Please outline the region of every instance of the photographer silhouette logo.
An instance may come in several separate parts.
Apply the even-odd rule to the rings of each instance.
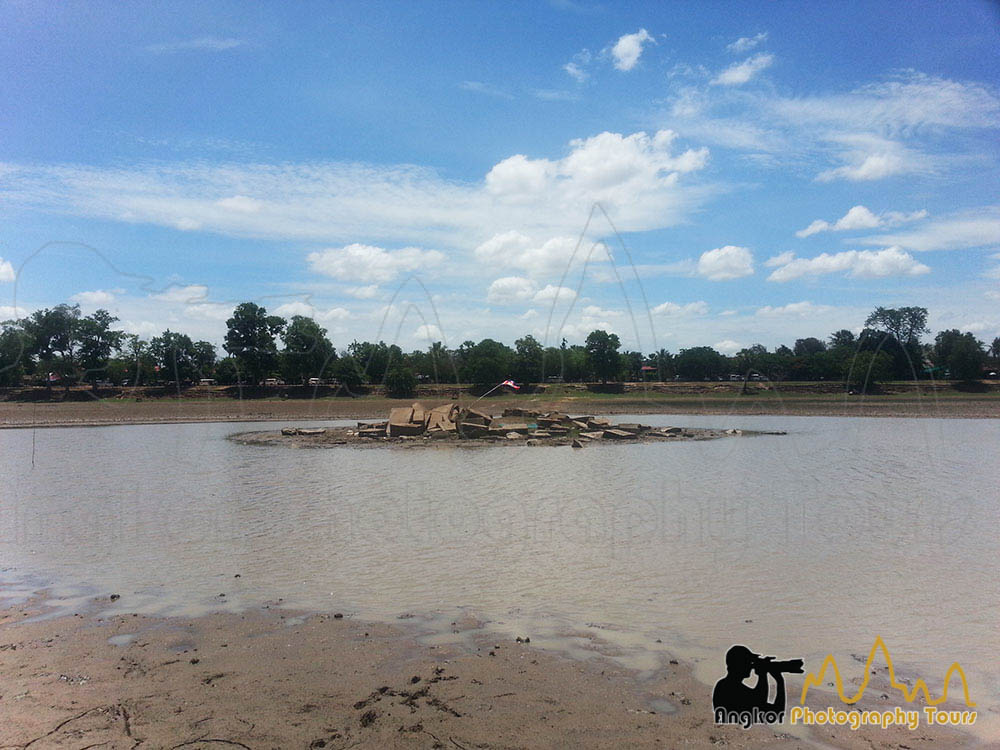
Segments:
[[[759,655],[742,645],[734,645],[726,653],[726,675],[716,683],[713,693],[713,707],[716,724],[737,724],[747,729],[756,724],[779,724],[783,722],[785,713],[785,696],[784,673],[803,673],[803,659],[777,661],[772,657]],[[756,673],[756,683],[752,688],[743,682],[750,677],[751,673]],[[775,695],[773,701],[769,700],[770,689],[769,676],[775,685]]]

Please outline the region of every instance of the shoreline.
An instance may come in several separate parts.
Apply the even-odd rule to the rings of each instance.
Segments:
[[[746,417],[751,416],[817,416],[832,417],[1000,419],[1000,399],[991,397],[959,396],[925,396],[786,397],[772,394],[768,396],[728,397],[669,396],[656,398],[618,397],[580,397],[506,396],[481,402],[482,407],[498,411],[507,407],[525,407],[542,410],[601,415],[631,414],[636,415],[661,414]],[[393,407],[408,406],[413,399],[394,400],[378,397],[362,397],[355,399],[281,400],[224,400],[162,399],[141,401],[45,402],[0,402],[0,430],[46,427],[89,427],[121,425],[184,424],[189,423],[360,420],[381,418]],[[446,399],[424,399],[427,405],[432,406]]]
[[[900,728],[830,728],[718,726],[712,721],[710,687],[695,679],[692,665],[668,658],[649,676],[625,669],[605,654],[594,635],[593,657],[584,661],[489,632],[488,624],[467,615],[454,621],[451,629],[458,639],[422,643],[419,619],[393,623],[366,622],[334,613],[303,613],[263,608],[191,618],[153,617],[126,612],[102,615],[98,610],[111,604],[107,596],[90,601],[92,611],[35,619],[46,612],[40,597],[0,609],[0,666],[6,678],[0,705],[0,747],[210,747],[218,745],[249,748],[292,747],[506,748],[519,747],[713,747],[726,744],[749,748],[829,746],[847,748],[971,745],[978,739],[961,731],[921,726],[919,733]],[[821,711],[830,701],[818,691],[807,703]],[[866,708],[886,710],[892,706],[874,697]]]

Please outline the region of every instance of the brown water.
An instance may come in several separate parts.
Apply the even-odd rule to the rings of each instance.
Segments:
[[[538,448],[406,450],[251,447],[225,440],[229,433],[274,425],[200,424],[1,431],[0,436],[0,563],[10,594],[46,585],[60,604],[78,608],[87,597],[119,593],[116,610],[178,616],[272,604],[390,620],[411,613],[429,641],[452,638],[448,623],[469,612],[507,635],[532,635],[532,642],[586,657],[599,637],[604,651],[639,669],[655,670],[671,655],[693,660],[707,682],[720,676],[724,650],[735,641],[780,657],[803,657],[813,669],[831,651],[847,677],[862,669],[849,655],[866,655],[876,635],[886,640],[898,669],[925,678],[936,695],[948,664],[961,662],[981,711],[996,713],[1000,704],[1000,488],[1000,421],[990,420],[674,417],[641,417],[645,423],[788,430],[788,435],[685,443]]]

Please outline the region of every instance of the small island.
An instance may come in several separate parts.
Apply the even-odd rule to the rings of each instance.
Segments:
[[[443,446],[448,445],[477,446],[492,445],[571,446],[577,449],[598,442],[661,442],[716,439],[729,436],[779,434],[784,432],[753,432],[735,429],[718,429],[679,427],[654,427],[637,423],[612,424],[607,418],[588,415],[573,416],[554,411],[544,412],[523,408],[506,408],[498,418],[476,408],[452,402],[428,409],[418,402],[406,407],[392,409],[385,421],[359,421],[356,427],[330,428],[285,427],[279,430],[236,433],[229,438],[245,445],[289,445],[297,447],[324,447],[341,445],[396,446]]]

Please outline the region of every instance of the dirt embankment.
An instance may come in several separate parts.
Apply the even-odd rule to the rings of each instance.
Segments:
[[[646,390],[630,388],[623,394],[597,394],[573,385],[551,386],[543,393],[494,395],[479,402],[495,411],[512,406],[554,411],[600,414],[684,414],[731,415],[1000,418],[1000,391],[992,384],[983,384],[969,391],[958,391],[950,386],[929,388],[923,383],[893,385],[888,393],[873,395],[818,392],[805,387],[810,384],[755,384],[748,394],[741,393],[740,383],[667,384]],[[379,418],[393,408],[408,405],[413,399],[395,400],[376,395],[305,398],[281,398],[276,393],[266,398],[233,398],[215,391],[195,388],[171,395],[96,399],[85,389],[73,398],[86,399],[63,402],[0,400],[0,427],[57,426],[243,421],[291,421]],[[470,405],[477,400],[468,394],[454,393],[456,386],[420,386],[419,394],[429,405],[457,399]]]
[[[643,678],[602,656],[597,632],[567,632],[568,637],[590,639],[595,657],[585,662],[573,661],[518,639],[499,640],[470,616],[452,622],[452,639],[439,645],[423,645],[414,637],[420,628],[363,622],[335,614],[301,615],[266,606],[241,614],[218,614],[196,619],[159,619],[128,613],[125,595],[114,615],[78,614],[24,623],[41,609],[36,603],[0,610],[0,671],[4,676],[0,701],[0,747],[130,750],[137,748],[449,748],[641,748],[734,746],[744,748],[807,747],[812,744],[786,734],[784,727],[744,729],[713,724],[709,687],[694,679],[690,667],[664,653],[661,667]],[[967,736],[922,724],[918,732],[895,728],[820,728],[823,746],[841,748],[970,746]],[[830,699],[812,690],[809,703],[823,709]],[[95,605],[103,610],[114,606],[106,597]],[[886,709],[889,704],[876,701],[871,707]]]

